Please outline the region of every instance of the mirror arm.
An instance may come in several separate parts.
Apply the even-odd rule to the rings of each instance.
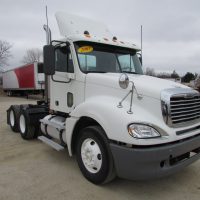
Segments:
[[[119,103],[117,107],[120,108],[124,107],[122,105],[122,104],[124,100],[128,97],[132,90],[131,89]]]
[[[137,97],[140,101],[143,97],[141,94],[139,94],[135,86],[134,82],[130,81],[131,84],[132,82],[132,88],[125,96],[119,103],[117,107],[120,108],[124,107],[123,106],[122,104],[125,99],[129,96],[130,93],[131,95],[130,107],[129,110],[126,112],[129,114],[133,114],[132,110],[133,100],[133,94],[135,89]]]
[[[130,107],[129,111],[126,112],[129,114],[133,114],[132,110],[133,98],[134,87],[134,83],[132,82],[131,81],[132,85],[132,88],[130,92],[131,92],[131,98]]]

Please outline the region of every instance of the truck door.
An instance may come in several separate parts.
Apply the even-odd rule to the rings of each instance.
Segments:
[[[55,71],[56,69],[55,75],[51,76],[50,87],[50,93],[51,99],[50,101],[51,109],[62,112],[68,113],[72,112],[70,111],[75,107],[74,100],[75,83],[74,66],[71,51],[69,46],[65,47],[67,46],[62,47],[60,46],[56,48],[55,53]]]

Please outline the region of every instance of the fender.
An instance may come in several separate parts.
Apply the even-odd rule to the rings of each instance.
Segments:
[[[137,145],[144,144],[148,144],[151,140],[142,141],[135,139],[128,134],[127,126],[131,123],[136,122],[142,122],[154,124],[163,123],[162,116],[159,120],[155,116],[155,109],[153,113],[148,111],[152,109],[146,109],[143,105],[154,104],[160,103],[157,100],[147,97],[142,100],[146,102],[142,102],[138,103],[136,95],[134,98],[133,110],[133,114],[129,114],[127,113],[130,103],[129,99],[126,101],[123,108],[118,108],[117,106],[120,100],[120,99],[115,97],[109,96],[94,96],[89,98],[84,102],[76,107],[70,114],[71,117],[66,120],[66,126],[67,128],[66,133],[68,149],[70,154],[72,153],[71,148],[71,142],[74,128],[76,124],[81,117],[88,117],[93,119],[99,123],[104,130],[108,138],[108,139],[123,142],[129,144],[133,144]],[[160,140],[156,141],[154,138],[154,142],[160,143]]]

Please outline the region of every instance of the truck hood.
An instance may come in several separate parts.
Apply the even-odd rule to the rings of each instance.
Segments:
[[[178,83],[171,81],[158,78],[144,75],[130,74],[128,74],[129,80],[133,82],[134,82],[136,88],[139,94],[153,98],[160,99],[160,95],[161,91],[165,89],[176,88],[188,88],[188,87]],[[89,83],[99,85],[106,87],[114,88],[122,90],[119,86],[119,78],[121,74],[115,73],[107,73],[103,74],[97,73],[88,73],[87,76],[86,80],[89,85]],[[128,88],[131,89],[131,83]]]

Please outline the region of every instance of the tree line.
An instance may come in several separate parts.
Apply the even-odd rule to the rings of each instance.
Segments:
[[[198,74],[196,73],[187,72],[184,76],[180,76],[174,69],[172,73],[162,72],[158,73],[157,74],[153,68],[146,68],[146,70],[145,74],[150,76],[159,77],[157,78],[173,79],[181,79],[181,82],[188,83],[193,80],[196,80],[198,76]]]

